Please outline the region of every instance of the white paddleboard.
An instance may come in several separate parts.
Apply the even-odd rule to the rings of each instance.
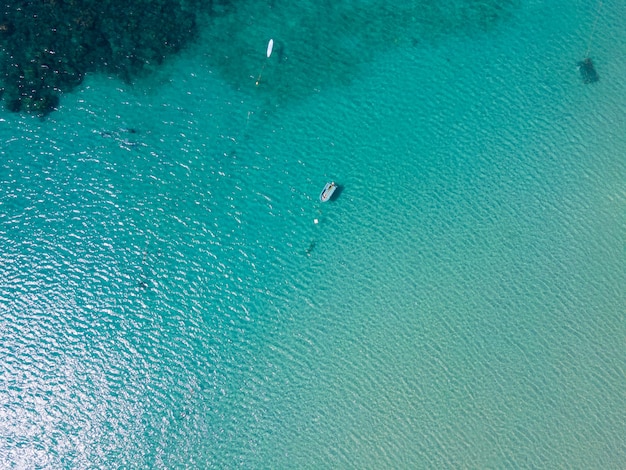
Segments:
[[[266,55],[268,59],[271,56],[273,49],[274,42],[273,39],[270,39],[268,43]]]

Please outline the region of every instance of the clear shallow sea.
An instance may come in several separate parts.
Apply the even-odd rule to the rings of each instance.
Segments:
[[[0,467],[20,468],[623,468],[626,463],[626,86],[624,1],[603,4],[590,44],[597,7],[593,2],[509,2],[496,8],[450,3],[446,10],[411,2],[397,9],[373,1],[316,6],[245,5],[212,21],[200,42],[133,85],[93,74],[45,120],[5,113],[0,116],[0,379]],[[601,81],[585,86],[576,67],[589,45]],[[321,205],[316,197],[331,178],[343,186],[336,200]],[[265,62],[264,49],[270,36],[276,40],[275,54]]]

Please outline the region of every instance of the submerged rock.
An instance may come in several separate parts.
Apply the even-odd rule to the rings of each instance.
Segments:
[[[578,66],[584,83],[587,84],[594,83],[599,80],[599,76],[595,68],[591,58],[587,58],[582,61],[578,62]]]

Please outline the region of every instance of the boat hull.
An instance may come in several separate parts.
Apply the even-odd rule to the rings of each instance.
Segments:
[[[326,202],[330,200],[333,194],[337,188],[337,185],[333,182],[328,182],[324,187],[321,193],[319,198],[321,202]]]

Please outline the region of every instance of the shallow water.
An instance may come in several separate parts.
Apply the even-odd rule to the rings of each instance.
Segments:
[[[623,64],[618,60],[626,40],[619,20],[623,5],[603,5],[590,51],[601,80],[585,85],[576,67],[586,49],[597,6],[587,2],[553,5],[508,3],[504,9],[474,11],[460,2],[440,12],[411,4],[403,9],[344,3],[326,12],[323,6],[290,8],[277,2],[273,6],[245,5],[212,21],[201,42],[133,86],[102,76],[89,76],[77,92],[63,96],[60,109],[45,120],[4,113],[0,122],[1,151],[0,234],[3,257],[0,274],[2,370],[5,386],[0,392],[3,468],[116,466],[133,468],[328,467],[535,467],[620,468],[626,459],[624,327],[626,264],[624,242],[626,181]],[[335,201],[321,205],[317,196],[328,179],[343,186]],[[269,37],[275,37],[277,52],[267,62],[263,54]]]

